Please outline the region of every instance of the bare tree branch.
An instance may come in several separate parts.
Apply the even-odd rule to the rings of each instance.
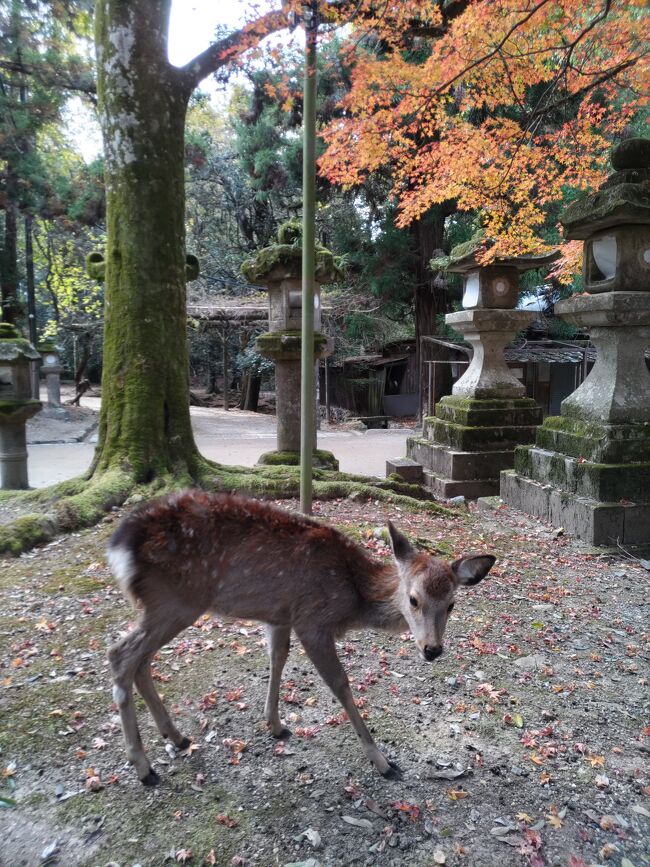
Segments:
[[[62,72],[45,66],[35,65],[13,60],[0,60],[0,69],[33,77],[46,86],[57,87],[67,90],[82,92],[91,95],[96,95],[96,85],[91,73],[75,75],[66,71]]]
[[[205,51],[198,55],[183,67],[180,72],[185,78],[189,87],[193,89],[205,78],[218,70],[231,61],[257,41],[272,33],[289,27],[289,22],[284,11],[280,10],[275,10],[266,14],[208,47]]]

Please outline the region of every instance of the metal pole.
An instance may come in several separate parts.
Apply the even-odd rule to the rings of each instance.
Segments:
[[[222,332],[222,354],[223,376],[223,409],[227,412],[229,409],[229,393],[228,389],[229,383],[229,374],[228,333],[228,329],[224,328]]]
[[[302,251],[302,346],[301,369],[301,446],[300,469],[300,509],[305,514],[312,514],[312,466],[315,435],[314,422],[314,309],[316,168],[315,161],[316,117],[316,86],[317,82],[316,55],[318,19],[318,0],[311,0],[304,5],[303,18],[306,35],[303,108],[303,214]]]
[[[325,381],[324,385],[325,391],[326,419],[329,425],[331,418],[331,403],[330,399],[329,376],[329,359],[327,356],[324,361],[325,373]]]

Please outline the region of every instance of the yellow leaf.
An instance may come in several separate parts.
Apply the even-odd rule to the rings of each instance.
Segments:
[[[455,801],[468,797],[469,793],[461,789],[456,790],[452,788],[446,790],[446,793],[450,800]]]

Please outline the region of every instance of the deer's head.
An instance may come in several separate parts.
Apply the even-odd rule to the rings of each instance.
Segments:
[[[443,640],[448,618],[455,604],[455,595],[458,587],[475,585],[487,575],[497,558],[488,554],[463,557],[450,563],[414,549],[406,537],[389,522],[388,526],[393,554],[399,571],[398,604],[417,645],[425,660],[432,661],[443,653]]]

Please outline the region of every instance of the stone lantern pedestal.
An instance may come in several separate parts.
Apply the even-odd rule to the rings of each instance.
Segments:
[[[535,314],[513,309],[517,301],[519,272],[548,263],[554,256],[500,260],[482,269],[475,257],[480,239],[473,242],[454,249],[449,260],[435,264],[465,275],[463,306],[468,309],[445,316],[446,323],[461,333],[474,349],[469,368],[453,387],[451,396],[442,398],[436,405],[434,417],[425,418],[423,436],[408,438],[407,456],[422,465],[425,485],[435,496],[446,499],[461,495],[471,498],[498,494],[500,470],[513,466],[515,446],[533,441],[536,427],[542,421],[542,411],[533,399],[527,398],[525,386],[514,376],[505,362],[504,348],[533,321]]]
[[[242,265],[242,271],[250,282],[263,285],[269,293],[269,332],[258,337],[256,343],[257,352],[275,363],[277,435],[277,450],[262,454],[257,463],[267,465],[300,465],[301,430],[300,407],[301,396],[302,312],[301,268],[302,264],[301,225],[290,221],[279,228],[278,243],[262,249],[257,255]],[[317,246],[314,291],[314,363],[330,354],[332,348],[331,339],[321,333],[320,287],[322,283],[332,282],[340,276],[332,253]],[[338,462],[331,452],[317,449],[316,436],[314,436],[313,467],[338,469]]]
[[[300,392],[302,341],[300,332],[283,331],[264,334],[258,337],[256,344],[258,352],[275,363],[276,407],[277,429],[277,449],[259,456],[258,464],[268,464],[299,465],[301,435]],[[315,435],[313,446],[313,466],[338,470],[338,463],[331,452],[318,450]],[[331,351],[331,340],[317,332],[314,336],[314,361],[328,356]]]
[[[0,326],[0,489],[28,489],[26,430],[26,421],[42,409],[41,403],[31,398],[31,379],[30,362],[41,357],[27,340],[20,337],[19,332],[12,326],[2,322]]]
[[[555,311],[566,321],[588,331],[597,351],[596,363],[580,387],[562,402],[560,417],[548,417],[539,429],[533,446],[516,450],[515,469],[502,473],[501,496],[507,504],[544,519],[594,545],[622,545],[641,548],[650,547],[650,376],[644,354],[650,343],[650,169],[650,140],[624,141],[612,154],[612,163],[617,170],[598,193],[578,200],[562,217],[569,238],[585,239],[584,280],[587,292],[556,304]],[[621,152],[632,165],[620,166]]]

